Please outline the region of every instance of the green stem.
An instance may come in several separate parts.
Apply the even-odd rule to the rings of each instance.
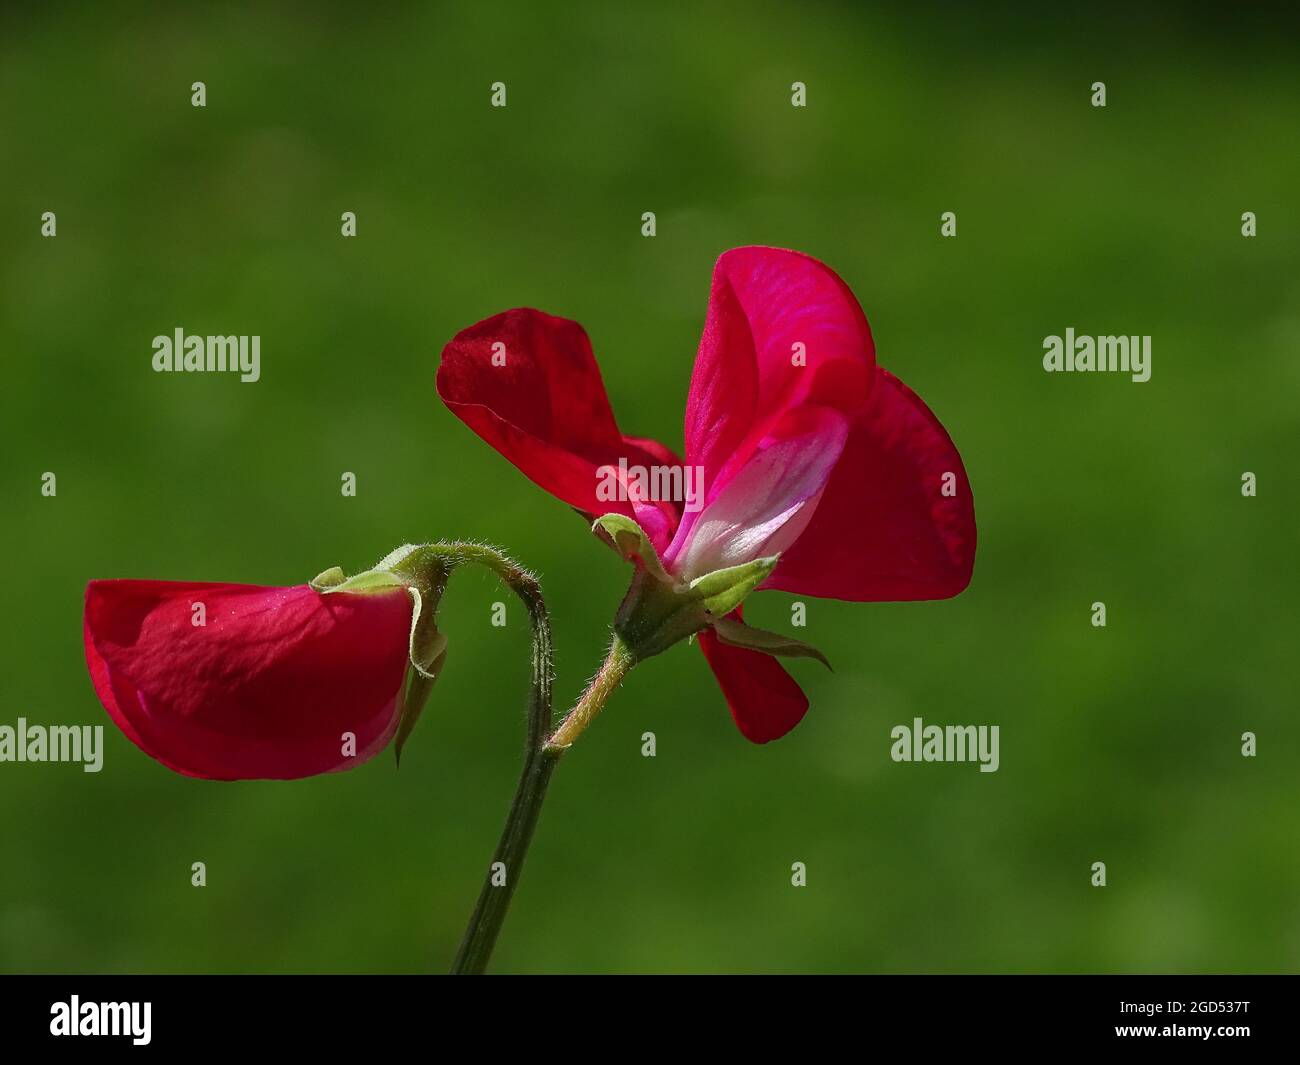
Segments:
[[[600,710],[636,660],[616,635],[606,660],[560,728],[547,740],[544,732],[537,740],[530,725],[530,749],[488,874],[453,965],[453,974],[478,974],[484,972],[510,904],[535,829],[551,775],[562,754]],[[549,667],[549,642],[546,663]]]
[[[526,762],[499,842],[493,856],[493,862],[463,937],[451,970],[453,974],[482,974],[486,969],[517,885],[539,816],[551,774],[559,758],[559,752],[537,751]]]
[[[478,974],[485,971],[517,885],[540,812],[549,780],[558,758],[543,751],[551,723],[553,655],[549,619],[539,585],[532,576],[496,551],[475,544],[456,544],[457,552],[466,561],[480,562],[495,571],[521,599],[528,610],[533,636],[532,674],[524,764],[503,832],[475,907],[453,963],[452,974]]]

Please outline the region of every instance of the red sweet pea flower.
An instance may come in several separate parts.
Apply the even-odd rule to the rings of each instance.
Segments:
[[[144,752],[181,774],[212,779],[292,779],[356,766],[386,746],[397,730],[408,663],[413,600],[404,586],[363,593],[323,593],[308,585],[278,588],[233,584],[127,580],[92,581],[87,589],[84,618],[85,653],[97,695],[118,726]],[[344,733],[355,735],[355,756],[345,753]],[[205,625],[195,625],[195,603],[203,603]]]
[[[579,324],[529,309],[508,310],[462,331],[445,347],[437,377],[438,394],[455,414],[539,485],[590,518],[614,512],[636,520],[654,546],[670,579],[684,586],[706,573],[779,554],[779,561],[760,587],[852,601],[941,599],[960,593],[971,577],[976,537],[971,493],[959,454],[940,422],[911,390],[876,364],[868,321],[847,285],[827,266],[799,252],[748,246],[726,252],[715,265],[708,311],[685,408],[685,466],[702,472],[702,508],[691,510],[625,483],[627,500],[607,499],[598,489],[609,468],[683,467],[683,460],[657,441],[624,436],[615,422],[588,338]],[[699,642],[744,736],[758,743],[778,738],[795,726],[808,708],[806,696],[782,666],[768,654],[727,643],[706,626]]]

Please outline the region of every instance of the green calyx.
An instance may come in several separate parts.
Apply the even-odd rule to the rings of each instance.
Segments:
[[[312,588],[324,595],[339,593],[360,594],[378,594],[404,587],[412,601],[412,617],[408,641],[408,657],[410,663],[395,742],[395,753],[399,765],[402,750],[422,712],[433,686],[445,663],[447,638],[436,626],[436,613],[451,573],[464,559],[457,549],[459,545],[408,545],[396,549],[370,569],[348,578],[338,566],[323,571],[309,583]]]
[[[727,617],[771,572],[779,558],[774,555],[708,573],[689,581],[678,581],[667,572],[647,535],[633,519],[615,513],[597,518],[592,530],[625,558],[638,563],[633,580],[615,618],[614,631],[638,660],[650,657]]]
[[[707,573],[687,582],[675,580],[666,570],[647,535],[633,519],[619,514],[606,514],[593,523],[593,532],[626,559],[638,563],[635,576],[615,619],[614,631],[638,660],[653,656],[711,626],[722,642],[776,656],[813,657],[830,667],[821,651],[794,638],[749,626],[730,616],[773,571],[780,556],[774,555]]]
[[[648,658],[726,618],[771,571],[777,560],[776,555],[704,575],[687,584],[664,583],[644,568],[638,567],[614,621],[614,630],[638,660]]]

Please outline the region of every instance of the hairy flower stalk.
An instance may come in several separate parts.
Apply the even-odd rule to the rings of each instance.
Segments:
[[[607,657],[581,697],[548,741],[546,749],[557,756],[571,746],[604,705],[636,662],[634,654],[615,633]]]

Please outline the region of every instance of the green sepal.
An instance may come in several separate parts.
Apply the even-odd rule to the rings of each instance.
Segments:
[[[397,766],[402,765],[402,750],[413,731],[436,680],[447,660],[447,639],[440,631],[437,636],[442,637],[441,649],[426,663],[412,668],[407,677],[406,691],[402,698],[402,716],[398,721],[398,732],[393,742],[393,756]]]
[[[309,582],[309,586],[319,592],[323,592],[345,582],[347,578],[341,567],[333,566],[319,574]]]
[[[723,618],[739,606],[744,600],[772,571],[776,566],[779,556],[774,555],[704,574],[689,583],[689,591],[707,613],[715,618]]]
[[[667,584],[672,583],[653,545],[639,524],[633,519],[619,513],[608,513],[595,520],[592,526],[593,533],[616,550],[625,559],[638,558],[655,579]]]
[[[436,674],[430,671],[430,664],[444,656],[447,643],[447,637],[437,629],[435,621],[437,598],[426,606],[426,598],[417,586],[413,585],[407,588],[413,602],[412,621],[409,636],[409,661],[415,671],[431,679],[436,679]]]
[[[813,657],[831,670],[831,665],[823,653],[811,645],[789,636],[750,626],[742,622],[726,618],[721,618],[713,623],[713,628],[719,639],[725,644],[745,648],[780,657]]]
[[[402,587],[406,584],[392,573],[375,569],[357,574],[340,582],[322,588],[315,584],[311,585],[324,594],[343,592],[356,594],[377,593],[398,587]],[[328,577],[332,571],[326,571],[320,577]]]

